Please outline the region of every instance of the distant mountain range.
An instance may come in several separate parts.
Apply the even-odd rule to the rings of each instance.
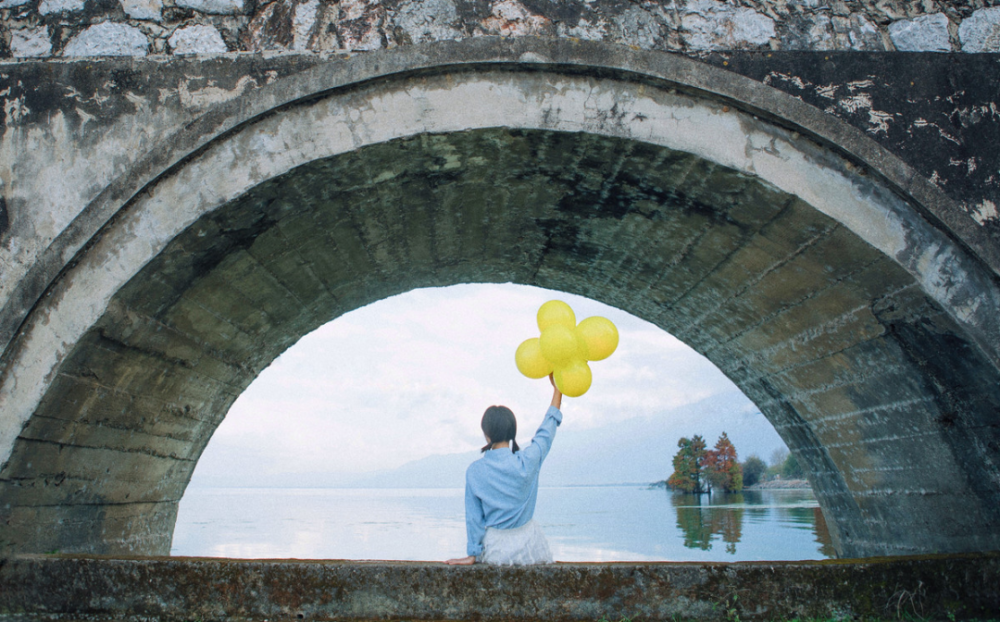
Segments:
[[[741,461],[751,454],[767,459],[774,450],[786,447],[771,425],[755,406],[740,391],[730,391],[654,416],[632,418],[597,428],[578,430],[564,424],[560,429],[541,475],[542,486],[599,485],[630,483],[649,483],[666,479],[672,471],[671,460],[677,449],[677,440],[683,436],[702,435],[710,448],[724,430],[737,449]],[[253,486],[265,487],[457,488],[464,487],[464,474],[468,465],[480,456],[478,451],[455,454],[434,455],[405,464],[395,469],[367,474],[304,473],[274,475],[254,481]],[[191,485],[199,487],[220,487],[247,486],[245,479],[235,479],[230,476],[200,476],[196,475]],[[525,446],[531,439],[522,431],[518,441]]]

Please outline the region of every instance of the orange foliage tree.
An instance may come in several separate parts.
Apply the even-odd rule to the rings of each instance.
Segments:
[[[704,476],[711,488],[728,492],[737,492],[742,490],[743,484],[742,471],[737,459],[737,453],[735,448],[724,431],[719,438],[714,448],[705,452],[705,457],[703,462]]]

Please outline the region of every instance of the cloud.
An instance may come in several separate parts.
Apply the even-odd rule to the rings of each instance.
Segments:
[[[466,285],[416,290],[355,310],[305,336],[267,368],[234,404],[208,446],[197,470],[206,474],[243,469],[249,474],[313,472],[354,473],[388,469],[428,455],[468,451],[483,444],[478,422],[486,405],[508,404],[519,417],[519,438],[528,439],[541,420],[551,394],[547,380],[530,380],[518,374],[512,357],[519,342],[538,335],[534,314],[544,301],[557,297],[571,304],[579,320],[594,314],[608,317],[618,325],[622,339],[619,349],[609,360],[593,363],[594,384],[586,396],[565,402],[566,424],[581,429],[660,412],[733,389],[733,385],[712,364],[672,336],[646,322],[595,301],[557,292],[510,285]]]

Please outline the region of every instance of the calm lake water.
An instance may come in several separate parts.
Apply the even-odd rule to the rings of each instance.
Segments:
[[[465,556],[464,491],[459,489],[230,489],[190,488],[181,501],[171,555],[247,558],[434,560]],[[825,523],[811,490],[762,491],[708,496],[680,495],[644,486],[615,486],[607,487],[556,487],[540,489],[535,517],[546,533],[556,561],[726,561],[822,559],[834,555]]]

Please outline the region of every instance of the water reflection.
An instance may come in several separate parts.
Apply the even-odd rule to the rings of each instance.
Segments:
[[[784,490],[779,492],[773,491],[747,491],[739,493],[687,494],[666,492],[675,511],[677,528],[683,535],[684,546],[690,549],[712,550],[714,541],[721,540],[725,545],[725,552],[730,555],[737,555],[737,545],[742,541],[745,522],[761,524],[772,523],[813,531],[819,547],[819,553],[824,557],[835,557],[834,551],[825,519],[820,508],[816,506],[811,490]]]
[[[736,553],[736,545],[741,539],[744,507],[717,507],[722,503],[743,505],[743,494],[725,495],[726,499],[722,499],[723,495],[671,494],[671,503],[676,511],[677,528],[681,530],[685,547],[711,551],[713,546],[712,541],[718,535],[726,545],[726,552],[732,554]]]
[[[541,490],[535,516],[547,535],[555,558],[561,561],[731,561],[820,559],[834,555],[826,523],[811,490],[785,490],[707,495],[682,495],[642,485],[589,487],[552,487]],[[459,556],[465,551],[464,489],[188,489],[179,513],[171,552],[176,555],[242,557],[433,560]]]
[[[828,558],[833,558],[837,556],[833,545],[828,526],[821,508],[815,507],[813,511],[814,526],[816,534],[816,542],[820,545],[819,552],[824,556]]]

